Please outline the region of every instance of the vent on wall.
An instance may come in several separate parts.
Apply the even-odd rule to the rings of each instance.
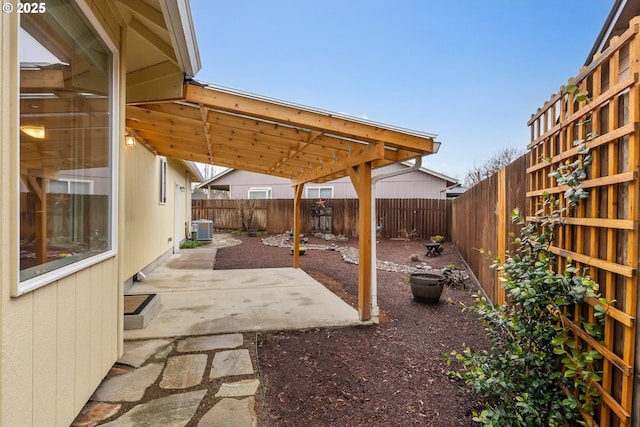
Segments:
[[[196,220],[192,221],[192,238],[196,240],[212,240],[213,236],[213,221],[209,220],[199,219],[201,220]]]

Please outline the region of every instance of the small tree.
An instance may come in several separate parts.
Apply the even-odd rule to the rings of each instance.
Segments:
[[[238,211],[239,218],[241,223],[241,231],[246,231],[249,229],[253,228],[253,223],[256,203],[255,200],[237,200],[236,204]]]
[[[565,163],[550,174],[558,184],[567,186],[564,206],[557,198],[545,193],[540,208],[528,223],[516,209],[512,215],[512,220],[522,225],[520,238],[514,239],[518,249],[503,262],[497,259],[493,266],[500,271],[508,302],[499,306],[493,305],[483,297],[476,296],[476,305],[465,309],[478,314],[492,346],[486,351],[476,351],[466,348],[447,357],[449,363],[455,359],[460,363],[460,370],[448,372],[452,377],[463,380],[485,397],[485,410],[475,415],[474,420],[487,426],[562,426],[573,421],[587,426],[587,421],[579,420],[581,413],[593,415],[601,399],[595,384],[600,381],[601,355],[581,344],[573,335],[567,323],[572,307],[583,303],[585,297],[598,297],[598,284],[578,270],[569,258],[563,271],[554,272],[558,260],[549,249],[569,215],[588,194],[581,186],[592,159],[586,143],[596,136],[591,133],[586,140],[574,141],[578,155],[575,161]],[[596,306],[597,324],[590,324],[579,318],[571,319],[589,334],[599,338],[601,334],[604,308]],[[576,93],[576,87],[569,87],[568,91]],[[585,95],[577,94],[578,99],[586,99]]]

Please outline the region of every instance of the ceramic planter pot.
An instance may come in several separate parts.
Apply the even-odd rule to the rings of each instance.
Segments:
[[[443,290],[445,280],[444,276],[431,273],[410,273],[409,280],[414,300],[426,303],[437,303],[439,300]]]

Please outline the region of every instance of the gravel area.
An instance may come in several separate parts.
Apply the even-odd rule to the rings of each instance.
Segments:
[[[446,374],[447,368],[443,355],[467,345],[477,350],[487,345],[485,334],[474,315],[462,311],[462,305],[471,305],[477,286],[470,278],[464,290],[446,288],[438,304],[421,304],[412,299],[407,272],[419,269],[441,269],[449,265],[465,266],[454,247],[445,242],[443,255],[425,257],[424,241],[382,240],[378,244],[378,301],[381,309],[380,323],[374,326],[263,333],[257,335],[257,347],[260,372],[265,390],[264,401],[265,413],[260,416],[260,425],[277,426],[474,426],[471,413],[480,409],[482,400],[462,384],[449,379]],[[342,241],[310,236],[305,244],[307,251],[301,258],[301,268],[354,307],[357,307],[358,267],[353,263],[357,257],[357,240]],[[291,249],[284,242],[287,236],[239,237],[244,242],[237,246],[219,249],[214,269],[277,267],[290,267],[292,263]]]

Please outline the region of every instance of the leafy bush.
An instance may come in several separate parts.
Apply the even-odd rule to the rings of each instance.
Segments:
[[[588,275],[582,275],[569,258],[562,272],[554,272],[557,260],[550,247],[572,211],[588,194],[581,186],[592,158],[585,144],[596,136],[591,133],[586,140],[574,141],[578,155],[575,161],[565,163],[549,175],[560,185],[567,185],[564,207],[554,196],[544,193],[541,207],[528,223],[516,209],[512,214],[512,220],[522,226],[520,237],[514,239],[518,249],[502,263],[498,258],[492,266],[500,272],[508,303],[499,306],[493,305],[483,297],[477,295],[475,305],[464,309],[477,314],[487,333],[491,346],[490,350],[474,351],[468,347],[445,356],[449,362],[457,361],[459,369],[449,371],[450,376],[464,381],[485,398],[485,409],[474,415],[474,420],[486,426],[562,426],[573,423],[588,425],[580,416],[580,411],[593,415],[601,399],[595,384],[600,380],[601,354],[585,346],[574,337],[568,324],[572,306],[583,303],[585,297],[599,297],[597,284]],[[578,318],[571,319],[593,337],[601,338],[604,309],[600,308],[596,313],[598,324],[587,323]]]

